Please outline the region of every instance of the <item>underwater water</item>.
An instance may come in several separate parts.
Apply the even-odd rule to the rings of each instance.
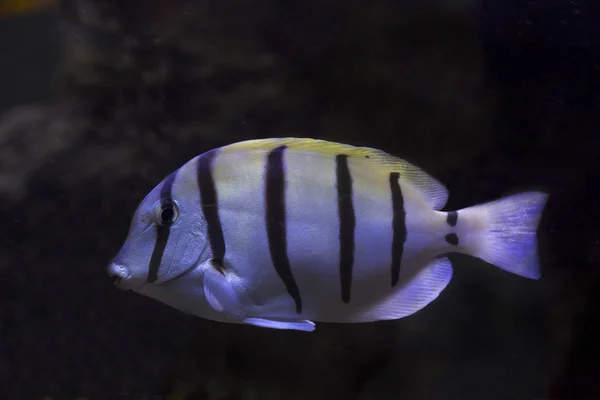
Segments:
[[[0,199],[3,218],[0,236],[0,398],[5,399],[501,399],[600,399],[600,351],[597,345],[600,291],[600,189],[600,27],[592,22],[600,12],[591,2],[563,1],[327,1],[143,1],[62,0],[16,12],[0,10]],[[152,299],[116,289],[105,270],[125,239],[134,210],[145,195],[169,173],[193,157],[212,148],[247,139],[287,136],[312,137],[377,148],[414,162],[445,185],[451,194],[444,210],[456,210],[523,190],[540,189],[550,194],[538,231],[541,280],[526,280],[467,256],[452,255],[454,278],[436,300],[412,316],[394,321],[359,324],[319,324],[313,333],[286,331],[214,322],[184,314]]]

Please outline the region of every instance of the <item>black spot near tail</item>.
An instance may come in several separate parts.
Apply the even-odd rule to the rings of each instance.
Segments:
[[[458,212],[456,211],[451,211],[447,213],[447,222],[449,226],[454,227],[457,225],[458,217]]]
[[[450,244],[454,246],[456,246],[459,244],[459,240],[458,236],[454,233],[450,233],[445,236],[446,241]]]

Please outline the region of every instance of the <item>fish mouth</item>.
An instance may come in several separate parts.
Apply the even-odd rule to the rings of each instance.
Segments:
[[[129,287],[125,287],[125,284],[130,277],[130,274],[128,268],[121,264],[113,262],[107,268],[107,274],[110,276],[115,278],[113,285],[118,288],[124,290],[130,289]]]

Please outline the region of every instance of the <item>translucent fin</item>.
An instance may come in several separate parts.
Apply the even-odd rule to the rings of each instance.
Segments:
[[[222,147],[219,151],[224,153],[241,151],[268,150],[284,145],[291,151],[303,151],[312,152],[318,155],[331,156],[343,153],[352,158],[373,166],[385,173],[394,172],[399,172],[402,179],[408,182],[422,193],[427,203],[435,210],[441,210],[445,205],[448,198],[448,191],[441,183],[414,165],[405,160],[376,149],[365,147],[358,147],[324,140],[305,138],[273,138],[244,141]]]
[[[474,211],[485,222],[485,233],[473,248],[467,249],[467,253],[480,258],[504,270],[523,277],[533,279],[539,279],[541,275],[538,258],[537,247],[537,237],[536,233],[540,218],[548,198],[548,194],[541,192],[525,192],[503,198],[499,200],[468,208],[464,211],[470,213]]]
[[[452,266],[448,258],[444,257],[433,260],[413,278],[383,302],[372,308],[365,313],[360,314],[355,318],[347,322],[366,322],[370,321],[399,319],[413,314],[422,309],[438,297],[451,280],[453,271]]]
[[[306,320],[296,321],[280,321],[267,319],[255,318],[246,318],[242,321],[247,324],[265,328],[278,329],[296,330],[301,331],[311,332],[315,330],[315,324],[311,321]]]
[[[207,301],[214,310],[220,312],[224,312],[232,314],[237,314],[240,309],[240,303],[237,295],[224,275],[210,267],[207,268],[203,278],[204,286],[204,294]]]

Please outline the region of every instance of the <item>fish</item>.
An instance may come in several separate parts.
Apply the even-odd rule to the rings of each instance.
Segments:
[[[380,150],[318,139],[288,137],[247,140],[214,148],[193,158],[169,175],[148,193],[135,210],[126,239],[107,269],[119,289],[131,291],[163,303],[184,313],[218,322],[311,332],[315,330],[316,323],[363,323],[400,319],[414,314],[435,300],[451,281],[453,270],[448,254],[463,253],[521,277],[535,280],[541,277],[537,243],[537,229],[549,195],[542,191],[523,191],[484,203],[452,211],[442,211],[448,199],[448,190],[438,181],[410,162]]]

